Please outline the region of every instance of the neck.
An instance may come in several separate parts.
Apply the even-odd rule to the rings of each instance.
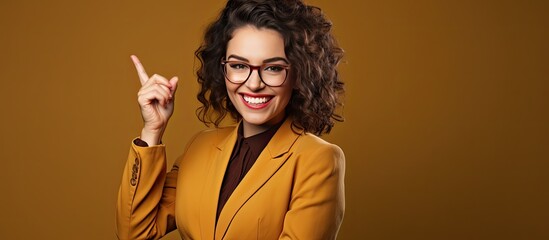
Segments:
[[[272,127],[276,125],[285,119],[285,115],[280,115],[282,116],[275,118],[277,119],[271,119],[270,121],[260,125],[253,124],[248,122],[244,119],[242,120],[243,126],[243,134],[244,138],[250,137],[261,133],[266,131]]]

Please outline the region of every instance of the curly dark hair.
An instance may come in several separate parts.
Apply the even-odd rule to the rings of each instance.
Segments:
[[[276,30],[283,36],[285,51],[291,66],[290,77],[295,78],[295,88],[292,93],[291,99],[286,108],[286,114],[294,119],[291,127],[318,135],[330,132],[335,121],[343,121],[343,117],[335,112],[337,107],[342,105],[340,98],[344,91],[344,84],[340,79],[337,67],[343,56],[343,51],[338,45],[330,31],[332,26],[331,22],[325,18],[320,8],[306,5],[301,0],[229,0],[217,19],[206,29],[203,44],[196,50],[195,55],[200,60],[200,65],[197,74],[200,90],[196,97],[203,105],[197,109],[196,113],[199,119],[207,125],[212,123],[217,127],[228,113],[238,122],[242,117],[228,98],[220,60],[225,58],[227,45],[235,29],[248,25],[254,26],[259,29],[264,28]]]

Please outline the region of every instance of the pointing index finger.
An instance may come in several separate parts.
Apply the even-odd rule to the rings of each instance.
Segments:
[[[147,81],[149,78],[149,77],[137,56],[133,55],[130,56],[134,64],[137,71],[138,75],[140,79],[141,84],[144,85]]]

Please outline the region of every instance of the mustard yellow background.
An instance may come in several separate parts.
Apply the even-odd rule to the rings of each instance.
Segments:
[[[347,120],[325,138],[341,146],[347,156],[347,212],[338,239],[549,239],[549,5],[547,1],[426,1],[391,0],[387,1],[309,0],[310,4],[321,6],[334,23],[334,32],[347,54],[340,68],[347,90],[343,112]],[[139,82],[129,58],[129,54],[138,54],[149,73],[181,77],[175,113],[164,139],[171,161],[180,154],[190,136],[204,127],[195,117],[197,87],[193,52],[199,45],[204,27],[213,19],[224,4],[223,0],[191,1],[30,0],[26,1],[2,0],[0,6],[0,239],[115,239],[114,226],[115,198],[131,139],[139,134],[141,123],[136,97]],[[176,233],[165,239],[179,239]]]

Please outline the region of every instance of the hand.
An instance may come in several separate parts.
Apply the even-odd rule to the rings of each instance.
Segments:
[[[146,142],[151,146],[159,144],[170,117],[173,113],[174,107],[174,98],[177,87],[178,77],[173,77],[169,80],[162,76],[155,74],[149,78],[144,68],[138,58],[133,54],[131,58],[135,66],[142,86],[138,93],[138,100],[144,124],[141,134],[141,139]]]

